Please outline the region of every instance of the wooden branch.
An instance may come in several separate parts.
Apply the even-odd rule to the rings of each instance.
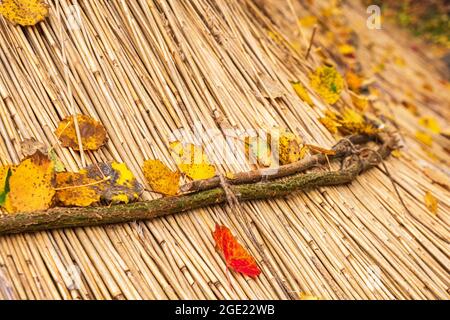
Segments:
[[[322,154],[318,154],[308,157],[296,162],[278,167],[274,170],[273,168],[265,168],[244,172],[237,173],[233,174],[233,178],[225,178],[227,183],[235,185],[252,183],[277,179],[299,173],[303,172],[316,166],[326,164],[328,160],[331,160],[347,156],[352,153],[352,145],[356,145],[365,143],[376,138],[366,135],[355,135],[341,140],[331,149],[336,152],[335,155],[329,155],[328,158]],[[220,187],[220,180],[218,176],[212,178],[203,180],[198,180],[185,184],[179,190],[184,193],[191,192],[195,192]]]
[[[157,217],[222,203],[226,201],[226,193],[221,187],[180,196],[167,197],[149,201],[106,207],[66,208],[54,208],[46,211],[0,216],[0,235],[60,228],[102,225],[150,219]],[[287,195],[298,190],[305,190],[325,186],[346,184],[352,181],[361,173],[380,163],[393,149],[393,141],[391,139],[384,142],[376,151],[367,149],[361,151],[358,156],[353,155],[344,162],[344,168],[338,171],[326,172],[317,172],[295,175],[278,180],[230,186],[231,191],[235,194],[239,201],[274,198]]]

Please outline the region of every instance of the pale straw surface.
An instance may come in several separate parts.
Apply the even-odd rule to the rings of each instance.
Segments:
[[[444,127],[449,117],[449,89],[441,81],[432,61],[406,48],[407,43],[384,30],[371,32],[365,28],[364,8],[347,6],[344,12],[361,39],[360,54],[368,69],[379,60],[386,50],[402,56],[407,62],[402,68],[388,66],[385,74],[375,79],[380,92],[379,107],[393,116],[405,138],[406,149],[400,159],[390,158],[387,165],[410,212],[402,207],[389,179],[379,168],[366,173],[350,186],[300,193],[284,199],[243,204],[245,218],[218,206],[150,221],[105,227],[70,229],[0,237],[0,299],[285,299],[305,292],[329,299],[449,299],[449,192],[423,174],[424,168],[448,168],[448,139],[435,134],[433,148],[423,149],[413,136],[418,127],[417,118],[399,104],[406,99],[415,104],[420,111],[438,117]],[[113,159],[126,162],[140,181],[144,181],[141,165],[146,158],[158,158],[174,168],[168,149],[168,134],[183,127],[189,133],[198,123],[204,128],[268,128],[274,125],[289,128],[311,143],[329,148],[335,140],[318,121],[326,106],[319,98],[313,97],[316,107],[312,108],[297,97],[289,81],[299,80],[308,86],[307,73],[321,63],[316,48],[325,37],[320,34],[308,60],[283,41],[274,41],[269,35],[281,33],[303,50],[308,46],[308,32],[299,35],[293,12],[283,1],[190,0],[51,1],[50,17],[36,28],[17,28],[0,18],[0,158],[2,163],[16,163],[21,159],[20,140],[32,137],[53,146],[69,170],[76,170],[86,163]],[[76,153],[58,146],[53,132],[58,122],[74,112],[88,114],[100,120],[107,128],[110,138],[107,147],[97,152]],[[247,245],[262,267],[263,274],[255,280],[225,270],[225,263],[215,250],[211,234],[215,222],[225,223]],[[437,216],[430,214],[424,205],[423,196],[428,189],[440,200]],[[267,77],[280,84],[284,93],[281,98],[264,98],[264,87],[271,85]],[[241,171],[251,169],[244,164],[223,164],[220,170]],[[73,4],[81,6],[81,29],[73,17]],[[308,13],[294,0],[291,4],[298,16]],[[307,9],[317,16],[322,0]],[[147,192],[141,198],[150,199],[158,196]],[[200,142],[217,144],[218,137]],[[423,83],[429,84],[433,91],[423,90]],[[249,236],[250,227],[256,237],[252,240]],[[346,92],[341,103],[350,100]],[[216,160],[224,155],[217,151]]]

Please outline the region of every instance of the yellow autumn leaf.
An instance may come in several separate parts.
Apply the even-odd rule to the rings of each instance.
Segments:
[[[207,156],[202,147],[196,146],[190,143],[183,145],[180,141],[176,141],[169,144],[172,150],[172,154],[177,164],[180,171],[190,178],[194,180],[208,179],[214,177],[216,174],[216,170],[214,166],[210,164]]]
[[[298,81],[296,82],[292,82],[292,86],[295,91],[301,100],[305,101],[308,105],[313,106],[313,102],[308,92],[304,86]]]
[[[422,131],[417,131],[415,134],[416,139],[420,142],[426,145],[431,147],[433,142],[433,141],[432,137],[428,134]]]
[[[299,295],[299,299],[302,300],[320,300],[320,297],[308,294],[307,293],[301,292]]]
[[[395,62],[393,63],[400,67],[404,67],[406,64],[405,60],[403,58],[399,57],[395,57],[393,62]]]
[[[236,179],[235,178],[235,174],[232,172],[226,172],[225,175],[226,178],[230,180]]]
[[[340,99],[340,94],[344,86],[344,80],[334,67],[324,66],[317,68],[314,72],[309,75],[311,85],[318,95],[322,97],[327,103],[332,104],[336,103]]]
[[[42,0],[2,0],[0,3],[0,14],[4,16],[7,19],[16,24],[23,26],[30,26],[34,25],[43,20],[47,17],[48,13],[48,5]]]
[[[397,150],[393,150],[391,153],[392,156],[396,158],[401,158],[402,154],[400,150],[396,149]]]
[[[304,157],[306,150],[304,147],[302,139],[294,134],[293,133],[284,131],[280,133],[279,140],[279,159],[280,163],[284,165],[298,161]]]
[[[41,152],[37,151],[36,153],[26,158],[16,167],[11,170],[11,175],[9,179],[9,192],[6,196],[4,207],[9,213],[26,212],[30,212],[47,209],[51,207],[55,192],[53,184],[54,170],[53,162]]]
[[[100,202],[100,198],[102,183],[97,183],[100,182],[87,176],[86,172],[77,173],[71,172],[61,172],[56,174],[56,190],[55,199],[58,204],[64,206],[70,206],[87,207]]]
[[[97,182],[90,187],[96,190],[100,193],[100,200],[111,203],[127,203],[135,201],[138,199],[143,190],[142,185],[138,182],[133,174],[127,166],[123,163],[113,162],[107,163],[95,163],[79,171],[79,173],[88,176],[86,177]]]
[[[177,170],[175,172],[171,170],[163,163],[159,160],[146,160],[143,165],[143,169],[144,175],[150,186],[152,191],[166,195],[177,195],[179,188],[179,184],[180,174]]]
[[[355,52],[355,48],[352,46],[348,44],[343,44],[338,47],[338,51],[343,55],[346,56],[353,55]]]
[[[428,129],[432,132],[436,134],[440,134],[441,132],[441,128],[438,121],[433,117],[431,116],[424,116],[419,119],[419,124],[424,127]]]
[[[351,91],[349,91],[353,104],[359,111],[364,112],[368,108],[369,102],[368,98],[364,96],[356,94]]]
[[[267,34],[268,34],[268,37],[272,39],[272,40],[278,44],[282,43],[283,42],[283,38],[279,33],[275,31],[269,30]]]
[[[437,213],[438,207],[438,200],[431,192],[427,191],[425,194],[424,198],[425,204],[428,210],[434,215],[438,214]]]
[[[308,28],[312,27],[317,24],[318,21],[316,17],[312,15],[308,15],[308,16],[303,17],[298,20],[299,24],[303,27]]]
[[[335,134],[337,133],[339,128],[341,125],[337,120],[337,115],[333,112],[329,110],[326,110],[325,115],[324,117],[318,118],[319,122],[320,122],[327,128],[330,133]]]
[[[376,133],[377,129],[366,121],[363,115],[350,108],[344,108],[344,109],[340,116],[339,121],[340,125],[339,130],[346,134],[356,133],[372,135]]]
[[[88,116],[84,115],[78,114],[77,119],[82,145],[84,150],[97,150],[107,142],[107,134],[105,129],[101,123]],[[71,148],[75,150],[80,150],[76,130],[74,118],[72,115],[62,120],[59,124],[54,134],[59,138],[62,146]]]

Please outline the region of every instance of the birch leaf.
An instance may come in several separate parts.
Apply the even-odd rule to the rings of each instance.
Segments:
[[[25,212],[29,212],[48,209],[51,206],[55,192],[53,184],[54,172],[53,162],[45,155],[38,150],[36,153],[23,160],[17,167],[13,168],[9,180],[9,192],[6,196],[4,207],[10,213]]]
[[[179,183],[180,175],[179,171],[173,171],[169,169],[166,165],[159,160],[146,160],[143,165],[143,169],[144,175],[148,182],[152,190],[152,191],[166,195],[177,195],[179,188]]]
[[[0,14],[10,21],[16,24],[23,26],[32,26],[43,20],[47,17],[48,13],[48,5],[42,0],[2,0],[0,3]]]
[[[210,164],[207,156],[202,147],[196,146],[190,143],[183,145],[180,141],[176,141],[169,144],[172,150],[172,154],[177,164],[180,171],[190,178],[194,180],[199,180],[212,178],[216,175],[216,171],[214,166]]]
[[[100,202],[101,184],[97,180],[89,178],[86,173],[61,172],[56,174],[56,193],[55,198],[57,203],[64,206],[71,206],[86,207],[94,204]]]
[[[142,184],[138,183],[132,172],[129,169],[124,163],[112,162],[107,163],[99,163],[93,164],[80,171],[80,173],[85,174],[90,179],[97,181],[104,181],[96,187],[99,188],[101,200],[111,203],[127,203],[132,202],[138,199],[143,190]]]

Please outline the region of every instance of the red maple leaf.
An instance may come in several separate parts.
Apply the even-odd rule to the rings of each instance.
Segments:
[[[255,260],[244,247],[240,244],[238,242],[229,229],[225,226],[216,224],[216,228],[212,235],[216,243],[216,249],[223,254],[226,262],[227,267],[235,271],[246,275],[252,277],[257,277],[261,272]]]

